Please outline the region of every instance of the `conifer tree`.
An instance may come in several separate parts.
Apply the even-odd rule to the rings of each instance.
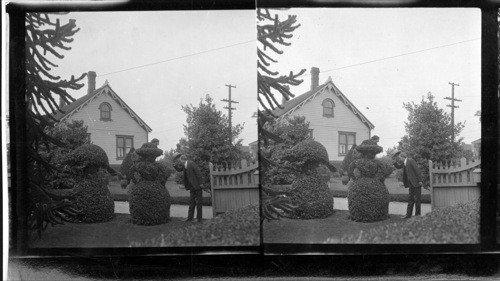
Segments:
[[[267,145],[269,140],[273,140],[276,142],[283,142],[281,138],[265,129],[265,124],[277,117],[271,111],[277,108],[283,108],[280,104],[281,97],[288,100],[294,96],[289,89],[289,85],[295,86],[300,84],[304,81],[297,78],[304,73],[305,68],[296,73],[291,72],[287,75],[282,75],[277,71],[272,70],[271,65],[279,61],[273,56],[278,56],[284,53],[281,47],[291,46],[291,43],[287,41],[293,37],[293,32],[301,25],[297,23],[296,15],[289,15],[287,19],[281,21],[278,14],[271,14],[270,9],[257,9],[257,37],[258,47],[257,51],[258,89],[258,100],[262,109],[258,111],[258,121],[259,139],[261,142],[261,148]],[[277,219],[292,208],[291,202],[283,193],[273,190],[268,186],[262,185],[262,219],[272,220]],[[260,154],[260,169],[266,177],[265,172],[270,166],[277,165],[264,155]]]
[[[29,179],[27,186],[17,186],[16,195],[16,211],[18,220],[17,249],[22,252],[25,247],[29,233],[29,227],[36,229],[40,238],[42,230],[46,228],[49,223],[53,225],[63,223],[70,216],[77,211],[67,197],[54,194],[47,188],[47,171],[55,169],[40,156],[40,148],[43,144],[47,149],[53,144],[61,146],[65,144],[52,137],[44,130],[54,124],[53,114],[60,110],[57,97],[68,103],[74,100],[66,90],[77,90],[84,86],[80,82],[87,74],[83,74],[77,78],[73,76],[69,79],[65,79],[53,74],[53,68],[58,67],[55,62],[64,58],[63,52],[72,49],[69,45],[73,40],[73,36],[80,30],[76,27],[76,21],[71,19],[65,24],[61,24],[60,19],[53,19],[49,13],[26,13],[24,17],[26,31],[25,36],[25,90],[24,97],[18,96],[26,105],[25,118],[26,123],[24,129],[17,123],[16,130],[26,130],[26,141],[23,148],[26,153]]]

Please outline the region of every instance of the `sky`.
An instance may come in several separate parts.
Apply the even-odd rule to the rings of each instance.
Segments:
[[[404,123],[408,116],[408,111],[403,107],[403,103],[414,102],[418,104],[429,91],[434,95],[438,106],[451,114],[450,101],[444,97],[451,97],[452,87],[449,83],[455,83],[455,98],[463,101],[454,104],[460,107],[455,109],[455,122],[466,122],[465,127],[459,137],[464,137],[464,142],[469,143],[481,137],[481,125],[478,118],[474,115],[481,107],[481,13],[479,9],[452,8],[410,9],[389,9],[309,8],[293,9],[279,11],[280,18],[284,19],[286,15],[296,15],[300,27],[294,31],[290,46],[281,48],[285,54],[273,57],[279,61],[271,68],[285,74],[293,70],[296,74],[302,69],[306,69],[306,73],[300,77],[305,81],[301,85],[291,87],[291,91],[297,96],[309,90],[311,82],[310,69],[317,66],[320,70],[319,84],[325,83],[330,75],[333,82],[347,97],[376,127],[371,133],[380,137],[379,145],[385,149],[394,147],[405,133]]]
[[[243,139],[243,146],[257,139],[256,118],[251,117],[257,109],[256,92],[256,51],[255,10],[231,11],[170,11],[136,12],[72,12],[60,17],[63,24],[69,19],[75,19],[80,31],[74,35],[74,41],[70,45],[72,49],[64,53],[65,58],[57,62],[59,66],[53,72],[65,78],[90,71],[96,71],[96,88],[102,86],[107,79],[112,89],[152,128],[149,139],[157,138],[161,141],[159,147],[165,151],[175,148],[180,138],[184,137],[183,126],[186,122],[187,115],[181,110],[181,106],[190,104],[197,105],[208,93],[213,99],[217,108],[227,114],[226,103],[219,100],[228,99],[228,89],[225,85],[234,85],[231,99],[240,103],[233,105],[233,124],[244,124],[244,129],[239,138]],[[78,98],[86,94],[87,84],[82,90],[69,92],[73,97]]]

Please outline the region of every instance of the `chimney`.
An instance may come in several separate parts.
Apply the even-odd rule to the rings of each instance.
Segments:
[[[96,82],[95,77],[96,79],[96,73],[93,71],[89,71],[87,75],[88,81],[88,90],[87,94],[90,94],[94,92],[96,88]]]
[[[313,90],[317,87],[319,86],[319,75],[320,71],[319,68],[315,67],[312,67],[310,73],[311,71],[311,90]]]

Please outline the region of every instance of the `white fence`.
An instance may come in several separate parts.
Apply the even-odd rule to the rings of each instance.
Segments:
[[[480,198],[480,188],[478,184],[480,181],[477,173],[479,169],[479,176],[480,178],[480,167],[481,161],[477,160],[468,162],[465,158],[460,158],[462,159],[449,161],[444,163],[435,163],[429,160],[429,168],[431,195],[431,208],[449,206],[459,203],[468,202]]]

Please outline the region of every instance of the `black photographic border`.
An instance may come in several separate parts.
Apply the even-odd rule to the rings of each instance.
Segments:
[[[11,58],[9,67],[11,134],[17,140],[24,140],[26,132],[15,130],[17,124],[25,124],[23,113],[26,105],[12,98],[13,93],[24,93],[23,57],[24,45],[24,22],[23,13],[34,11],[126,11],[171,10],[236,9],[248,9],[282,7],[304,7],[313,8],[327,7],[338,8],[347,7],[380,8],[450,8],[468,7],[482,9],[482,45],[481,49],[482,93],[482,159],[483,163],[482,168],[480,243],[471,245],[424,244],[420,245],[394,244],[387,245],[377,244],[337,244],[333,245],[319,244],[262,244],[256,247],[187,247],[143,248],[81,248],[47,249],[28,249],[25,254],[11,256],[15,258],[68,257],[72,258],[107,257],[140,259],[147,257],[163,257],[224,255],[240,260],[256,259],[270,261],[283,258],[266,257],[266,255],[295,255],[312,256],[329,254],[334,255],[375,256],[374,261],[384,256],[398,257],[411,255],[494,254],[500,252],[500,246],[496,240],[496,225],[498,170],[498,77],[498,36],[497,12],[500,5],[491,1],[382,1],[378,2],[358,1],[202,1],[145,1],[137,2],[77,4],[73,3],[55,4],[49,3],[35,4],[11,3],[6,7],[11,20],[10,35],[13,40],[8,54]],[[11,148],[12,167],[22,168],[11,176],[14,184],[25,184],[24,175],[25,152],[19,146]]]

